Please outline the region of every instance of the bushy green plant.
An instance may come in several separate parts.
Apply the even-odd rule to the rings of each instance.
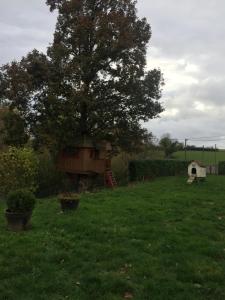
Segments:
[[[33,192],[36,190],[37,186],[36,175],[37,177],[37,169],[38,163],[37,158],[33,150],[29,148],[20,148],[10,147],[8,150],[0,153],[0,195],[5,196],[10,192],[19,189],[27,189]]]
[[[8,194],[6,199],[8,210],[11,212],[29,212],[33,210],[35,205],[35,197],[33,193],[31,191],[23,189],[19,189],[21,190],[16,190],[11,192]]]
[[[55,160],[49,152],[49,151],[45,149],[42,153],[37,154],[38,160],[38,165],[37,178],[38,188],[36,194],[39,197],[45,197],[58,194],[61,191],[65,175],[57,169]]]
[[[125,152],[123,152],[119,154],[112,159],[112,170],[116,179],[117,183],[120,185],[124,185],[128,183],[128,171],[129,161],[134,158],[132,155]]]

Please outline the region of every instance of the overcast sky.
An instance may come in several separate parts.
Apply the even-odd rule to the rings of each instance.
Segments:
[[[152,120],[145,125],[158,137],[165,133],[169,133],[175,138],[182,140],[189,138],[210,137],[207,139],[218,140],[208,142],[209,146],[216,144],[220,147],[225,147],[225,63],[224,55],[225,51],[225,0],[138,0],[139,15],[146,17],[151,25],[153,35],[149,44],[148,59],[148,68],[156,67],[161,69],[164,74],[165,83],[162,100],[165,110],[160,119]],[[0,0],[0,65],[15,59],[19,59],[34,48],[44,51],[51,41],[57,16],[49,12],[44,0]],[[208,143],[199,141],[200,145]],[[189,140],[190,144],[197,143]]]

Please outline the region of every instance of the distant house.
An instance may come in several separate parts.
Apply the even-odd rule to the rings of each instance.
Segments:
[[[192,179],[201,178],[206,178],[206,166],[201,163],[202,162],[197,161],[193,161],[189,164],[188,168],[188,172],[189,178],[194,178]]]

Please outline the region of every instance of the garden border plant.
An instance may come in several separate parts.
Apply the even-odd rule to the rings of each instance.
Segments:
[[[62,212],[66,212],[72,210],[76,210],[78,208],[80,200],[80,198],[79,194],[75,193],[63,193],[58,196],[61,206],[61,208]]]

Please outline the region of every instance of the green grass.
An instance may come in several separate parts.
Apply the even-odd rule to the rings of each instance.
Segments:
[[[82,197],[79,210],[71,214],[60,214],[59,205],[56,199],[48,199],[39,201],[32,219],[33,229],[24,233],[13,233],[6,230],[3,212],[0,217],[0,299],[7,300],[58,299],[91,300],[116,300],[123,299],[126,293],[133,295],[133,299],[142,300],[182,300],[214,300],[225,299],[225,177],[208,177],[206,182],[190,186],[186,185],[186,178],[159,178],[153,182],[92,194],[87,194]],[[1,204],[2,213],[5,207]]]
[[[215,164],[215,158],[217,163],[220,161],[225,161],[225,151],[223,150],[216,152],[216,159],[215,156],[215,152],[213,151],[205,151],[204,153],[201,151],[192,151],[188,150],[187,153],[187,160],[197,160],[201,161],[206,164]],[[178,151],[180,152],[176,152],[173,156],[177,159],[184,160],[185,158],[185,152],[183,151]]]

